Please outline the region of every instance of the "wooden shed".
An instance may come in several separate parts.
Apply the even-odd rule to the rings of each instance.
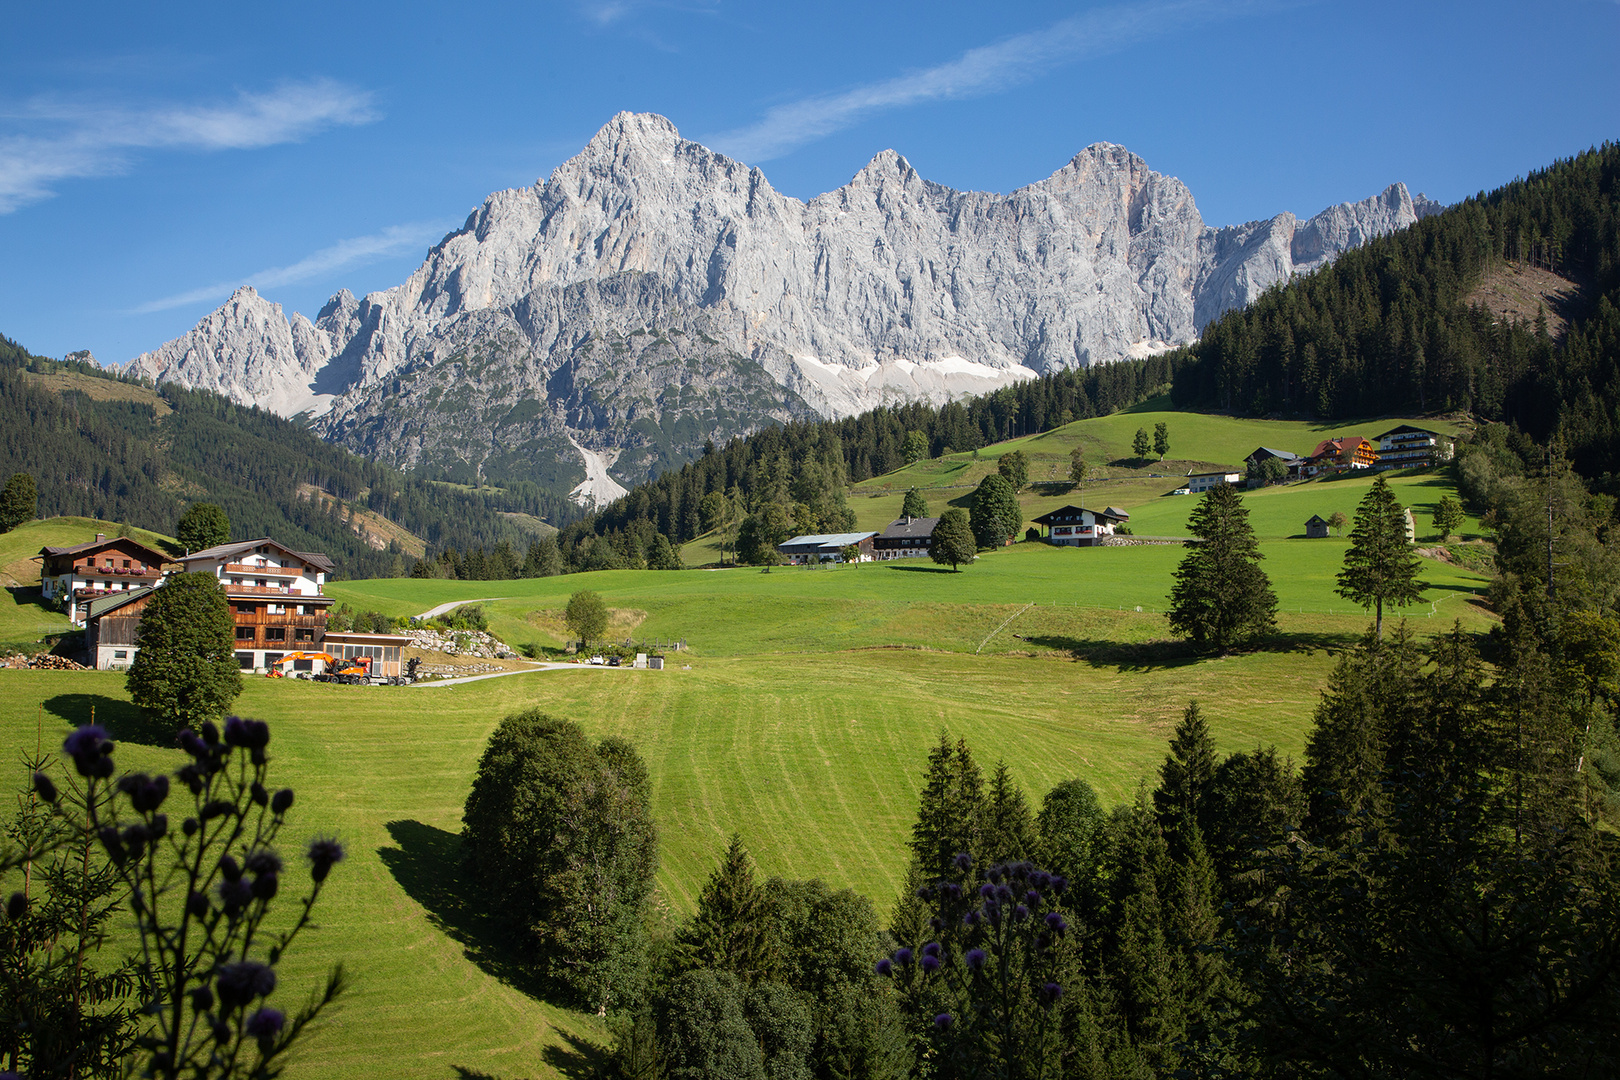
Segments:
[[[1313,515],[1305,524],[1305,534],[1307,538],[1327,538],[1329,535],[1330,523],[1319,515]]]

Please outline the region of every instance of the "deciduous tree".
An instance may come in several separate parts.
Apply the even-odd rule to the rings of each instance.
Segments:
[[[1015,450],[1002,455],[998,462],[998,474],[1010,484],[1015,493],[1028,484],[1028,457],[1022,450]]]
[[[1012,485],[999,474],[991,474],[982,480],[972,496],[970,515],[970,523],[977,545],[982,548],[1000,547],[1011,537],[1015,537],[1022,525],[1022,512]]]
[[[132,700],[152,718],[178,727],[198,728],[205,721],[219,719],[242,689],[241,673],[234,655],[234,621],[223,589],[215,576],[201,572],[174,574],[150,595],[137,630],[137,650],[126,680]]]
[[[211,503],[195,503],[180,516],[175,536],[188,552],[195,552],[229,542],[230,537],[230,522],[223,509]]]
[[[1070,456],[1069,478],[1076,485],[1083,484],[1088,474],[1088,469],[1084,455],[1084,448],[1078,444],[1071,449]]]
[[[1433,513],[1432,523],[1442,542],[1458,531],[1466,519],[1462,506],[1456,498],[1446,495],[1441,498]]]
[[[602,636],[607,627],[608,615],[605,603],[598,594],[590,590],[581,590],[571,595],[565,613],[565,625],[580,641],[582,646],[588,646]]]
[[[37,512],[38,493],[34,477],[26,472],[16,472],[9,478],[0,494],[0,533],[9,532],[25,522],[33,520]]]
[[[928,551],[933,561],[941,565],[949,565],[954,572],[963,564],[971,563],[976,556],[976,545],[967,514],[959,508],[950,508],[944,513],[936,524],[931,536]]]

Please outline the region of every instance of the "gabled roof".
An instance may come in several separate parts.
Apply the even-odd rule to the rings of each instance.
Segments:
[[[1186,478],[1190,479],[1213,476],[1220,476],[1241,475],[1242,470],[1236,469],[1221,469],[1217,470],[1200,472],[1190,472],[1186,474]]]
[[[1441,433],[1430,430],[1408,425],[1401,425],[1375,436],[1374,439],[1380,441],[1385,438],[1394,435],[1406,433],[1414,433],[1430,435],[1438,439],[1447,437]]]
[[[1290,451],[1276,449],[1263,446],[1259,447],[1249,455],[1250,460],[1262,454],[1282,459],[1286,461],[1299,460],[1298,455]]]
[[[93,600],[88,609],[88,619],[99,618],[153,592],[155,586],[144,586],[136,589],[114,593]]]
[[[936,517],[902,517],[891,523],[877,538],[882,539],[913,538],[929,538],[940,519]]]
[[[794,537],[783,542],[779,547],[802,546],[814,546],[822,548],[841,548],[857,544],[876,535],[874,532],[860,532],[858,533],[830,534],[811,534]]]
[[[269,545],[327,572],[335,566],[325,554],[296,551],[273,539],[265,537],[256,539],[219,545],[190,554],[179,560],[185,564],[200,561],[231,561],[232,557],[251,551],[262,545]]]
[[[1054,521],[1062,522],[1076,520],[1083,514],[1089,514],[1093,517],[1107,520],[1124,521],[1129,520],[1129,513],[1110,506],[1102,510],[1091,510],[1071,505],[1067,505],[1031,519],[1031,523],[1050,526]]]
[[[39,555],[45,557],[68,555],[76,555],[90,551],[103,549],[124,542],[154,556],[151,562],[158,563],[173,561],[168,555],[131,538],[117,536],[89,541],[76,545],[62,547],[46,546],[40,549]]]
[[[1308,527],[1312,525],[1330,525],[1330,522],[1318,515],[1314,515],[1304,524]]]

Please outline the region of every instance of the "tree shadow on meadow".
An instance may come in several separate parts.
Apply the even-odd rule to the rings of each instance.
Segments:
[[[955,572],[949,566],[927,565],[903,565],[896,561],[888,564],[887,569],[899,571],[922,573],[942,573],[947,574]]]
[[[150,718],[130,701],[92,693],[68,693],[53,696],[42,703],[45,713],[76,727],[94,722],[105,728],[113,741],[163,748],[172,748],[177,745],[177,731],[173,726]]]
[[[561,1042],[548,1045],[542,1050],[542,1058],[546,1064],[572,1080],[584,1080],[603,1075],[608,1061],[603,1047],[569,1032],[554,1029]]]
[[[1199,650],[1191,642],[1175,639],[1161,639],[1143,642],[1126,642],[1104,639],[1086,639],[1063,635],[1031,635],[1020,639],[1038,646],[1068,653],[1075,659],[1096,668],[1113,668],[1122,673],[1142,673],[1192,664],[1199,661],[1218,658],[1216,654]],[[1352,634],[1306,631],[1277,632],[1253,646],[1229,655],[1237,655],[1243,652],[1272,653],[1306,653],[1344,649],[1353,645],[1360,636]]]
[[[511,931],[489,908],[489,898],[465,870],[460,836],[413,820],[396,820],[385,824],[396,846],[377,849],[380,859],[409,896],[423,906],[434,926],[463,947],[465,956],[487,974],[536,999],[547,1000],[549,987],[514,941]]]

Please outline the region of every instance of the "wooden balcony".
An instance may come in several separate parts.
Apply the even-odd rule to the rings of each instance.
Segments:
[[[262,567],[250,564],[225,564],[223,572],[230,575],[237,575],[263,577],[289,577],[296,578],[304,575],[300,568],[278,567]]]
[[[294,602],[307,602],[316,600],[323,595],[318,585],[316,593],[294,592],[287,586],[271,586],[233,585],[222,581],[221,584],[229,597],[244,596],[273,596],[299,598]]]

